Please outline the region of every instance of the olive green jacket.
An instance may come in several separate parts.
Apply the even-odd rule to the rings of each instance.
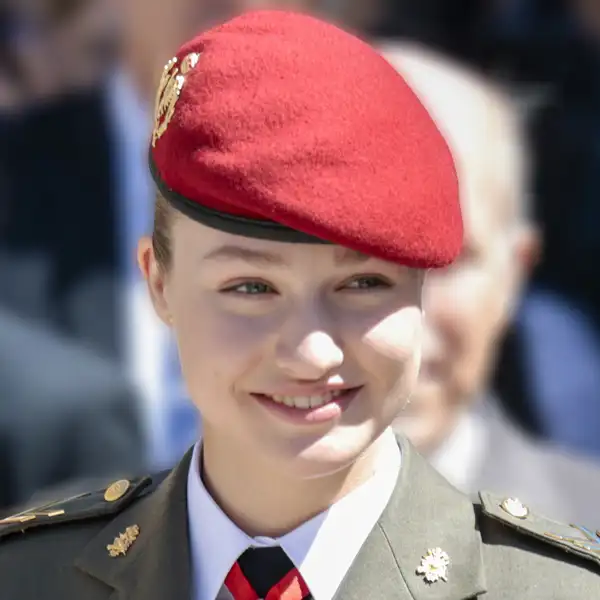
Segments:
[[[403,462],[397,485],[388,506],[368,538],[337,593],[336,600],[467,600],[482,595],[485,600],[571,600],[600,598],[600,544],[595,531],[567,526],[530,513],[517,502],[507,502],[482,492],[475,502],[450,486],[408,443],[402,442]],[[190,452],[168,476],[146,477],[109,490],[90,493],[21,514],[0,524],[0,595],[3,600],[192,600],[186,497]],[[424,558],[430,549],[435,552],[431,564]]]

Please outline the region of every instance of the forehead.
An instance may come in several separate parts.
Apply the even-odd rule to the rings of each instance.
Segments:
[[[502,210],[502,200],[498,189],[489,185],[485,177],[481,177],[479,181],[474,181],[471,186],[463,190],[461,203],[464,227],[464,236],[463,247],[469,247],[476,246],[480,248],[484,248],[492,244],[505,229],[507,222]]]

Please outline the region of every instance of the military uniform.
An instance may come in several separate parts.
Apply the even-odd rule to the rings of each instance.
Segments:
[[[407,442],[401,442],[403,463],[395,491],[377,526],[373,529],[337,594],[336,599],[403,600],[466,600],[481,595],[492,600],[586,599],[600,597],[600,542],[596,531],[561,524],[531,513],[517,500],[506,499],[482,492],[474,502],[448,484]],[[3,522],[0,526],[0,577],[3,600],[75,599],[98,600],[133,600],[192,599],[186,507],[186,483],[191,452],[172,472],[126,482],[34,510]]]
[[[161,195],[177,210],[207,226],[237,235],[298,244],[334,244],[413,269],[440,268],[453,262],[460,252],[462,233],[458,183],[452,154],[430,115],[401,76],[368,45],[333,26],[304,15],[269,11],[245,14],[186,43],[165,68],[157,96],[156,117],[149,158],[150,168]],[[371,599],[466,600],[485,594],[491,600],[581,599],[600,596],[600,544],[594,531],[562,525],[533,515],[519,502],[482,493],[475,502],[454,489],[404,441],[399,452],[392,435],[390,450],[401,458],[384,501],[334,590],[337,600]],[[192,452],[170,473],[127,482],[11,517],[0,524],[0,583],[3,599],[176,600],[216,600],[193,593],[202,572],[192,560],[190,525],[197,508],[187,489]],[[296,561],[289,587],[280,586],[286,575],[260,595],[257,586],[239,598],[312,598],[300,581],[304,564]],[[345,514],[338,535],[318,566],[338,557],[361,517]],[[241,553],[224,581],[230,596],[245,575]],[[360,486],[313,519],[327,518]],[[332,594],[323,594],[314,600],[331,600]],[[201,526],[215,529],[214,519]]]

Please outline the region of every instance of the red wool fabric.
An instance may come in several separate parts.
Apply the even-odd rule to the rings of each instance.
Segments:
[[[154,176],[165,187],[193,203],[230,215],[275,222],[327,242],[338,244],[381,258],[412,267],[431,268],[447,266],[458,254],[463,240],[457,176],[450,150],[430,115],[402,77],[369,45],[335,26],[307,15],[278,11],[249,12],[186,42],[176,55],[180,62],[191,53],[201,53],[198,62],[187,74],[170,122],[151,150]]]

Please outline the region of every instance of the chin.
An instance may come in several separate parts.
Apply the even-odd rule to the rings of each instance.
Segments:
[[[358,435],[359,428],[348,428],[347,431],[333,433],[307,444],[305,440],[301,441],[288,440],[287,447],[278,454],[278,461],[283,469],[292,477],[304,479],[316,479],[329,477],[350,470],[357,461],[370,446],[374,438],[369,435]]]

